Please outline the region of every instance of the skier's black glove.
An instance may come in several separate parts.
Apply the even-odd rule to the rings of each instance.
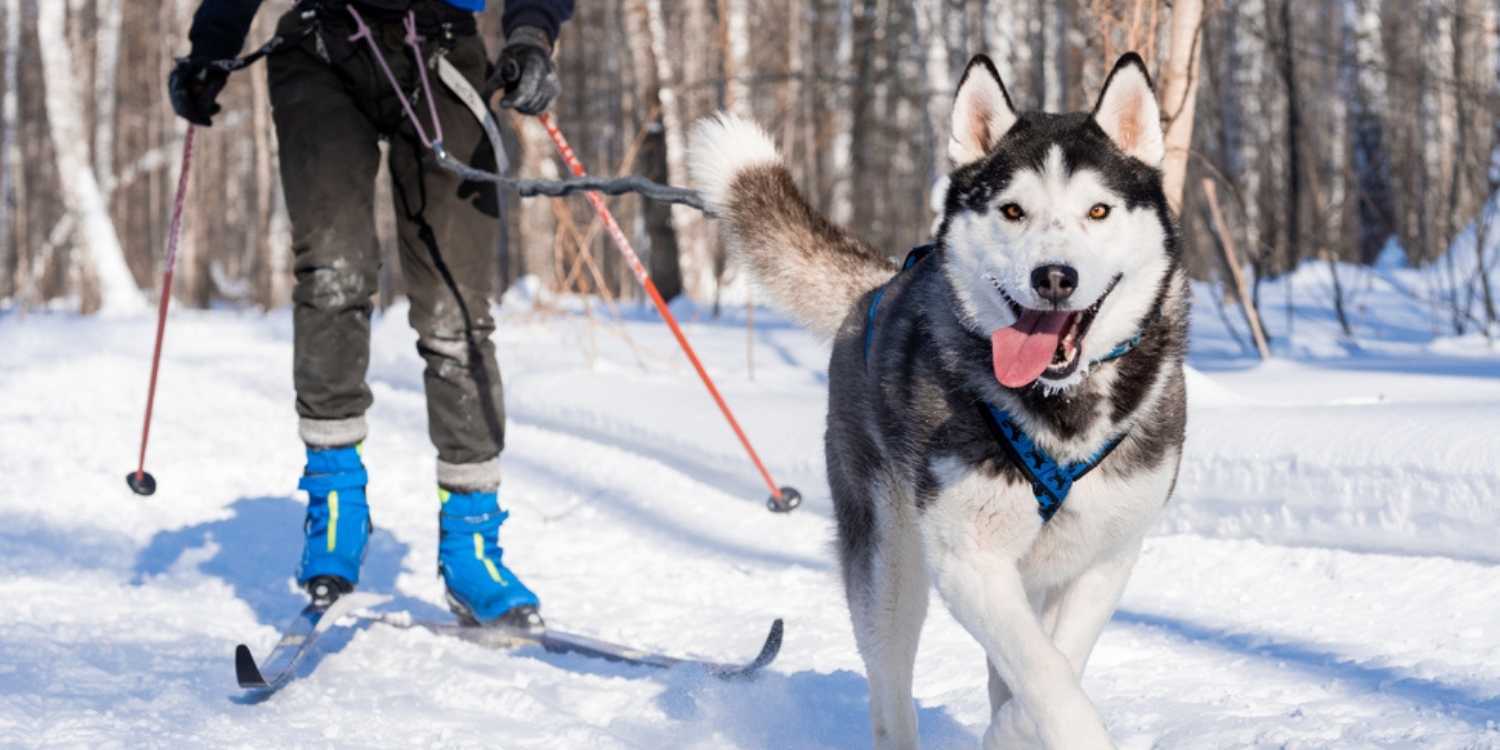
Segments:
[[[178,115],[196,125],[207,127],[212,125],[212,117],[222,110],[215,100],[228,81],[228,72],[206,61],[192,58],[179,58],[169,76],[168,85],[169,97],[173,108]]]
[[[494,72],[488,83],[489,92],[504,90],[506,94],[499,103],[501,107],[511,107],[524,114],[535,115],[544,111],[560,91],[560,85],[551,57],[551,41],[543,30],[528,26],[521,26],[508,35],[506,44],[497,59]]]

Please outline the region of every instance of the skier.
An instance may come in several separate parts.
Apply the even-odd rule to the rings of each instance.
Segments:
[[[474,17],[486,0],[304,0],[279,20],[277,34],[298,41],[269,57],[269,89],[294,249],[294,379],[300,436],[306,446],[306,465],[299,486],[309,495],[298,581],[321,606],[356,586],[371,526],[361,448],[367,429],[364,415],[373,400],[365,379],[369,356],[370,318],[379,265],[373,218],[379,139],[387,139],[401,262],[424,370],[429,432],[438,453],[439,567],[451,609],[467,623],[541,631],[540,600],[503,561],[498,529],[508,516],[498,503],[504,433],[503,391],[491,337],[494,325],[489,309],[496,273],[498,206],[493,185],[464,182],[434,164],[370,48],[353,37],[362,18],[403,91],[420,91],[419,63],[404,44],[408,14],[415,20],[424,51],[443,54],[477,90],[506,92],[499,104],[530,115],[543,111],[560,90],[550,54],[560,26],[573,13],[573,0],[506,0],[502,20],[505,44],[492,67]],[[211,63],[238,55],[261,0],[202,0],[190,29],[191,53],[172,70],[167,87],[176,113],[196,125],[210,126],[228,73]],[[433,94],[444,147],[458,158],[492,171],[496,161],[480,123],[454,94],[438,86]]]

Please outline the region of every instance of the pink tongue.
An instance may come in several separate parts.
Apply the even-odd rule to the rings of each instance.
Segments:
[[[1046,312],[1026,310],[1014,325],[994,331],[991,336],[995,377],[1003,385],[1009,388],[1021,388],[1034,382],[1049,367],[1061,335],[1072,313],[1068,311]]]

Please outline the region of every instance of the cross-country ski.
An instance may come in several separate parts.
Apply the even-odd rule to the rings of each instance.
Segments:
[[[377,605],[388,598],[351,592],[326,606],[310,604],[280,630],[280,637],[264,661],[258,662],[247,645],[241,643],[234,648],[234,663],[236,679],[240,687],[262,696],[275,692],[291,680],[308,655],[315,652],[318,639],[347,615],[360,608]]]
[[[333,628],[373,624],[405,629],[416,628],[493,649],[513,649],[532,645],[556,654],[574,654],[637,667],[699,671],[723,680],[747,679],[771,665],[780,651],[785,633],[782,619],[775,620],[752,658],[739,663],[673,655],[610,642],[549,626],[539,632],[501,626],[478,626],[450,620],[417,620],[407,612],[371,611],[390,601],[391,597],[357,592],[342,595],[327,606],[309,605],[280,629],[276,643],[264,660],[257,660],[249,646],[242,643],[234,648],[234,665],[237,684],[254,700],[265,700],[285,686],[316,658],[318,640]]]
[[[418,628],[441,635],[449,636],[490,648],[507,649],[523,646],[537,646],[551,653],[580,655],[628,665],[659,669],[683,669],[702,672],[723,680],[750,679],[773,662],[781,649],[784,636],[784,625],[781,619],[774,620],[755,656],[743,662],[725,662],[702,658],[678,656],[605,641],[565,631],[550,625],[541,634],[499,627],[481,627],[445,621],[415,620],[397,615],[372,617],[370,621],[399,628]]]

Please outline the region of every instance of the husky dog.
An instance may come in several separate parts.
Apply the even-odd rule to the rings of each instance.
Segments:
[[[783,307],[813,330],[832,336],[825,460],[837,517],[839,557],[857,644],[867,669],[875,746],[915,748],[918,734],[912,695],[913,667],[931,583],[959,622],[986,651],[991,720],[985,747],[1102,748],[1112,745],[1100,716],[1079,685],[1085,661],[1116,606],[1146,534],[1173,489],[1184,439],[1187,290],[1174,223],[1162,189],[1163,134],[1149,76],[1140,58],[1130,53],[1116,63],[1092,113],[1017,113],[990,59],[973,58],[956,92],[949,152],[955,164],[933,246],[903,271],[814,211],[799,193],[770,140],[755,124],[725,115],[699,122],[692,135],[690,166],[695,181],[720,215],[730,250]]]

